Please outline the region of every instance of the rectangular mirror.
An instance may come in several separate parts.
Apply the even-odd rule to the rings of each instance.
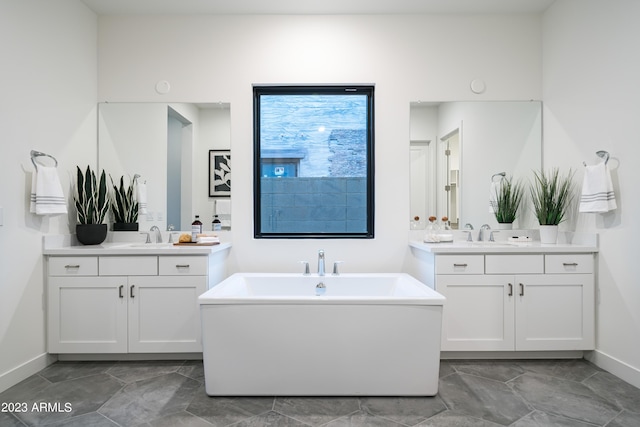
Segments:
[[[147,230],[155,224],[161,229],[190,230],[194,215],[199,215],[205,230],[210,230],[213,216],[216,212],[216,201],[229,198],[209,197],[209,150],[230,150],[230,105],[226,103],[101,103],[98,107],[98,168],[102,169],[116,181],[123,175],[126,181],[137,173],[147,186],[147,214],[139,216],[140,230]],[[228,201],[217,205],[224,208],[225,227],[230,226]]]
[[[511,176],[527,185],[534,170],[542,169],[542,106],[540,101],[470,101],[466,102],[412,102],[410,106],[411,202],[409,222],[412,229],[424,229],[430,215],[440,219],[446,215],[454,228],[462,228],[468,223],[478,228],[485,223],[496,229],[497,221],[489,209],[489,197],[492,178],[496,174],[504,172],[507,177]],[[515,228],[530,228],[536,225],[526,199],[522,204]]]

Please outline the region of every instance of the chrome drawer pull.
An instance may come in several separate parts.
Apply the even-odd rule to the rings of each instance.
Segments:
[[[520,296],[524,296],[524,285],[522,283],[518,284],[520,285]]]
[[[79,269],[80,267],[80,265],[65,265],[65,269]]]
[[[513,286],[510,282],[509,284],[508,282],[509,290],[508,296],[513,296]]]
[[[453,266],[456,267],[466,267],[469,265],[466,263],[460,264],[454,263]]]
[[[123,291],[124,285],[120,285],[119,288],[119,297],[122,298],[123,298]]]
[[[177,263],[176,268],[188,268],[191,266],[188,264],[178,264]]]
[[[133,292],[135,285],[131,285],[130,288],[130,297],[133,298],[135,297]]]
[[[572,266],[574,267],[578,266],[578,263],[574,263],[576,262],[572,263],[563,263],[563,266],[568,267]]]

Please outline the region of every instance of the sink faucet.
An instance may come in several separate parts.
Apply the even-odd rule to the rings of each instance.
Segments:
[[[480,241],[484,241],[484,232],[485,230],[489,230],[491,229],[489,225],[487,224],[483,224],[480,229],[478,237],[479,242]]]
[[[324,250],[320,249],[318,253],[318,276],[324,276],[325,274],[325,255]]]
[[[155,225],[150,228],[150,231],[155,231],[156,241],[156,243],[162,243],[162,237],[160,229],[158,228],[159,227]]]

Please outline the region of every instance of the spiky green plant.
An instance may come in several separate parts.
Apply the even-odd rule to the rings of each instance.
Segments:
[[[109,209],[110,204],[107,192],[106,177],[103,170],[98,181],[94,173],[88,165],[84,175],[79,167],[77,167],[77,178],[74,196],[74,200],[77,213],[77,224],[102,224]]]
[[[134,199],[134,192],[133,183],[130,181],[128,186],[125,188],[123,175],[120,179],[119,186],[116,186],[111,176],[110,179],[113,187],[113,191],[111,194],[111,210],[114,216],[114,222],[119,223],[136,223],[138,218],[138,203]]]
[[[534,172],[535,179],[533,184],[530,189],[535,214],[538,220],[540,225],[557,225],[564,220],[568,208],[574,196],[573,173],[571,168],[566,176],[560,176],[558,168],[554,168],[550,172],[546,173],[544,171]]]
[[[496,192],[496,200],[497,204],[494,214],[498,223],[513,223],[516,219],[519,208],[524,195],[524,187],[521,181],[514,181],[512,177],[503,179]]]

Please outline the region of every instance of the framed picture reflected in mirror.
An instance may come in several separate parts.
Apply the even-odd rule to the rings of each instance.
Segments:
[[[230,197],[231,193],[231,171],[230,150],[209,150],[209,197]]]

